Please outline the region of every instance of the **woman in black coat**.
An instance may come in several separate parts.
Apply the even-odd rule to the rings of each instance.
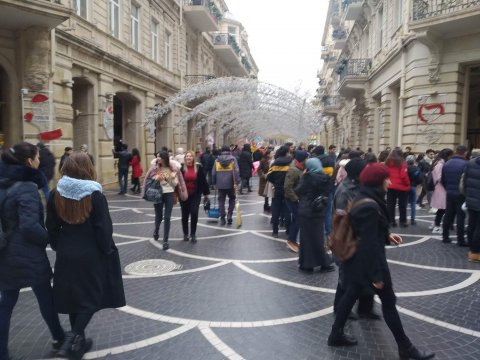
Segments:
[[[91,339],[85,339],[84,331],[95,312],[103,309],[125,306],[125,299],[118,251],[112,237],[113,229],[107,202],[103,194],[101,185],[95,181],[95,170],[87,154],[80,152],[75,152],[66,159],[61,171],[63,175],[49,199],[47,211],[47,228],[50,236],[52,248],[56,251],[56,257],[53,288],[54,292],[54,302],[57,312],[69,314],[72,331],[67,334],[58,354],[58,356],[80,358],[92,345]]]
[[[411,342],[405,333],[396,306],[396,298],[394,292],[385,252],[385,245],[390,243],[398,245],[403,241],[398,234],[390,234],[389,227],[389,219],[385,197],[386,192],[390,184],[388,167],[381,163],[373,163],[366,166],[360,175],[361,189],[354,202],[364,199],[372,200],[353,207],[349,215],[350,223],[358,244],[357,250],[352,258],[344,262],[345,278],[348,282],[345,293],[338,304],[334,323],[328,341],[328,346],[351,346],[357,344],[357,340],[343,333],[343,329],[354,304],[364,289],[368,287],[378,295],[382,303],[383,316],[397,343],[400,359],[429,359],[434,357],[434,353],[425,353],[418,350]]]
[[[203,194],[206,200],[210,192],[208,183],[202,165],[195,162],[195,155],[193,151],[188,151],[185,155],[185,163],[182,165],[181,170],[188,194],[188,198],[184,201],[180,201],[182,216],[182,225],[184,236],[184,241],[190,241],[193,243],[197,243],[196,233],[201,195]],[[190,216],[190,237],[188,235],[188,222]]]
[[[50,264],[46,252],[46,248],[48,241],[48,233],[44,226],[44,213],[38,190],[46,185],[46,177],[38,170],[39,160],[38,148],[32,144],[24,142],[3,151],[1,155],[0,170],[0,208],[1,224],[7,243],[5,247],[0,250],[0,359],[8,359],[8,339],[10,319],[21,288],[31,287],[38,301],[41,313],[50,330],[54,340],[53,346],[55,350],[63,340],[65,335],[53,306],[52,290],[50,282],[52,275]]]
[[[294,190],[299,197],[298,214],[298,218],[300,233],[299,270],[307,272],[313,272],[314,268],[320,266],[320,272],[327,272],[334,271],[334,267],[330,258],[326,253],[325,248],[324,228],[325,214],[325,208],[315,212],[312,206],[312,201],[320,195],[325,195],[327,198],[331,187],[331,182],[330,177],[324,174],[321,162],[318,158],[311,158],[306,161],[306,172],[302,177],[298,185]]]

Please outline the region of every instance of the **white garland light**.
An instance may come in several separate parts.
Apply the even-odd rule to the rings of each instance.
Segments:
[[[271,84],[259,82],[255,79],[227,77],[213,79],[187,87],[172,97],[167,99],[165,104],[155,106],[146,118],[144,126],[149,130],[149,135],[154,138],[156,122],[176,106],[189,106],[193,103],[198,103],[193,109],[185,114],[177,121],[176,126],[183,126],[193,119],[197,120],[192,130],[199,130],[208,123],[214,124],[217,129],[225,134],[229,132],[242,137],[252,137],[256,135],[261,135],[265,137],[281,135],[286,135],[301,141],[307,139],[312,133],[316,133],[323,122],[322,116],[317,109],[304,99],[291,92]]]

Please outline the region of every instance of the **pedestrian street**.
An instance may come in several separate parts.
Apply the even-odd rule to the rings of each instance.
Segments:
[[[396,344],[384,321],[361,320],[349,322],[345,331],[358,339],[358,345],[350,348],[327,347],[327,339],[333,320],[332,305],[339,272],[306,274],[298,271],[296,254],[287,249],[283,229],[278,239],[271,237],[270,216],[263,212],[263,199],[253,192],[240,196],[243,224],[239,229],[234,225],[220,226],[201,210],[196,244],[183,241],[179,205],[174,206],[170,236],[170,250],[162,251],[162,243],[152,240],[154,215],[153,206],[135,195],[118,196],[115,191],[105,191],[114,225],[114,239],[119,249],[122,264],[127,307],[105,310],[96,313],[87,329],[86,336],[93,339],[93,347],[84,359],[158,359],[179,360],[262,359],[398,359]],[[480,264],[468,263],[467,258],[468,249],[456,247],[454,231],[451,244],[442,244],[441,235],[432,236],[428,227],[434,216],[421,209],[417,214],[417,225],[399,229],[404,241],[403,245],[386,249],[398,301],[397,305],[407,334],[419,348],[435,351],[438,359],[480,359]],[[35,359],[51,359],[49,332],[41,318],[33,293],[28,289],[23,289],[12,318],[10,336],[10,353],[14,358]],[[62,324],[68,329],[68,316],[61,315]],[[53,266],[55,254],[51,249],[48,254]],[[381,306],[377,303],[374,310],[381,314]],[[163,224],[159,230],[162,239]]]

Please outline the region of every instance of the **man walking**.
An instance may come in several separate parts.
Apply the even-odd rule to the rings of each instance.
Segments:
[[[230,154],[229,146],[222,146],[221,153],[215,161],[212,173],[212,180],[214,185],[218,190],[218,198],[220,214],[221,225],[225,225],[227,223],[231,226],[233,212],[235,205],[237,185],[240,180],[238,163],[235,157]],[[225,210],[225,203],[227,194],[229,198],[228,214]],[[224,219],[227,215],[227,221]]]
[[[118,179],[120,190],[118,194],[123,196],[127,191],[128,179],[129,163],[132,157],[131,153],[127,151],[129,145],[125,144],[122,144],[122,151],[115,151],[115,148],[111,149],[115,159],[118,158]]]
[[[212,188],[212,170],[215,162],[215,158],[211,151],[210,147],[208,146],[207,146],[204,153],[201,156],[200,161],[206,174],[207,178],[207,182],[210,188],[211,186]]]
[[[462,206],[465,201],[465,196],[459,192],[459,187],[461,178],[467,164],[466,156],[467,148],[460,144],[456,149],[454,156],[446,162],[442,170],[441,182],[447,192],[446,207],[445,215],[443,221],[443,243],[450,243],[449,231],[455,217],[457,218],[457,246],[468,246],[464,238],[464,231],[465,213],[462,209]]]

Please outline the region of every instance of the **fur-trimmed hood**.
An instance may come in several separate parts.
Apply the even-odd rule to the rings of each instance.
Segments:
[[[34,182],[40,189],[46,184],[47,180],[45,176],[42,172],[37,169],[24,165],[17,165],[2,163],[0,163],[0,188],[7,188],[14,184],[14,183],[18,181],[29,182]]]

